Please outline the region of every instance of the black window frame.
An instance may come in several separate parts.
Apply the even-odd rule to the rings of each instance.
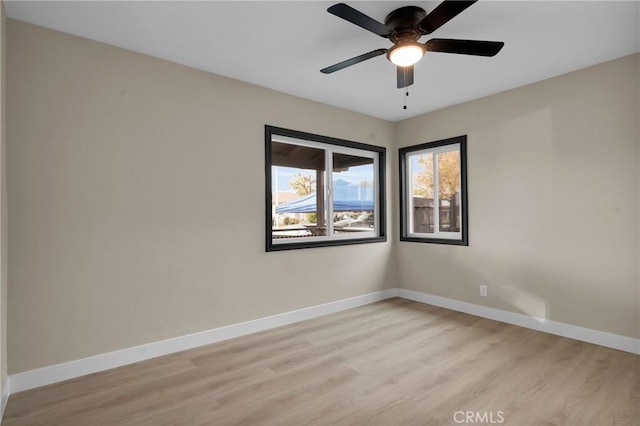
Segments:
[[[404,147],[399,149],[400,207],[400,241],[452,245],[469,246],[468,231],[468,204],[467,181],[467,135],[462,135],[454,137],[421,144]],[[406,159],[407,155],[414,152],[446,146],[459,144],[460,148],[460,181],[461,213],[460,222],[462,227],[461,234],[461,238],[455,239],[426,237],[416,237],[414,234],[410,236],[408,230],[407,216],[409,189],[407,182],[407,163]]]
[[[269,125],[265,125],[265,248],[267,252],[334,246],[387,242],[386,221],[386,148],[378,146],[326,136]],[[378,168],[377,172],[378,180],[378,207],[379,211],[375,212],[378,230],[378,236],[370,237],[347,239],[332,239],[327,236],[327,240],[317,241],[299,241],[288,243],[273,244],[272,221],[272,154],[271,144],[274,135],[288,137],[342,147],[368,151],[376,153],[378,157]]]

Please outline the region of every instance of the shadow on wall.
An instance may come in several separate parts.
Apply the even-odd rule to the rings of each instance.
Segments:
[[[458,254],[451,257],[451,253],[440,253],[434,261],[446,269],[456,269],[459,280],[449,281],[445,286],[456,287],[458,296],[453,298],[500,309],[525,314],[542,323],[546,320],[551,320],[637,338],[638,334],[638,312],[634,310],[634,299],[626,300],[614,291],[609,292],[601,289],[609,285],[617,285],[617,280],[624,279],[617,276],[615,268],[610,271],[609,281],[602,281],[595,277],[589,278],[586,272],[577,267],[565,267],[551,264],[543,259],[527,258],[509,249],[489,251],[478,248],[469,256]],[[479,292],[479,284],[488,286],[488,297],[480,297]],[[443,287],[434,290],[436,295],[451,297]],[[583,262],[588,263],[589,259],[585,258]]]
[[[551,270],[542,262],[534,264],[508,252],[481,253],[478,249],[471,256],[451,254],[447,247],[433,246],[428,249],[428,254],[424,254],[420,275],[402,283],[410,283],[405,288],[475,304],[522,314],[533,318],[541,323],[550,320],[637,338],[634,329],[633,311],[622,306],[618,300],[601,296],[584,288],[584,278],[578,273],[572,274],[568,271]],[[479,296],[479,284],[488,286],[488,297]],[[602,323],[603,312],[616,312],[616,317],[606,316],[607,323]],[[401,263],[400,268],[406,268]]]

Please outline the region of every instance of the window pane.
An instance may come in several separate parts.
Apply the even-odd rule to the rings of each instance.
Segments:
[[[409,233],[434,233],[434,185],[433,162],[434,156],[431,152],[427,154],[411,155],[407,158],[410,165],[411,190],[410,227]]]
[[[266,252],[274,251],[377,242],[386,241],[385,210],[385,148],[371,145],[265,125],[266,229]]]
[[[438,173],[438,190],[439,212],[439,228],[440,232],[460,232],[460,162],[459,151],[450,151],[448,152],[443,152],[437,155]]]
[[[333,171],[332,175],[333,189],[332,197],[333,219],[333,229],[335,234],[367,232],[374,231],[375,225],[374,217],[375,201],[374,196],[375,192],[374,159],[345,154],[333,153]]]
[[[460,245],[468,246],[467,214],[466,167],[467,160],[466,151],[466,135],[455,137],[402,148],[399,149],[401,178],[400,183],[402,208],[400,241]]]
[[[324,216],[324,193],[323,188],[325,161],[325,150],[321,149],[286,143],[272,142],[271,146],[272,164],[271,170],[272,176],[272,236],[274,240],[309,237],[325,235],[326,223]]]

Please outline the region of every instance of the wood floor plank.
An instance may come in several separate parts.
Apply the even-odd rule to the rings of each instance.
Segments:
[[[11,395],[2,425],[154,425],[381,425],[453,425],[456,411],[490,413],[495,425],[499,411],[506,425],[640,426],[640,356],[397,298],[290,325]]]

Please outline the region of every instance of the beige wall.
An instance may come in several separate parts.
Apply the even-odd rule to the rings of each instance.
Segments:
[[[395,231],[389,228],[389,242],[362,245],[264,253],[264,124],[268,124],[384,146],[393,147],[393,124],[145,56],[8,19],[8,170],[11,225],[9,232],[9,372],[14,373],[123,348],[394,287],[396,274],[392,247]]]
[[[639,59],[636,55],[395,124],[345,111],[145,56],[14,21],[7,20],[7,124],[8,192],[10,204],[8,341],[10,374],[84,357],[397,286],[628,336],[640,338],[639,239]],[[269,253],[264,253],[263,144],[264,123],[388,147],[388,243]],[[468,133],[470,247],[460,247],[394,242],[397,238],[397,147],[459,135]],[[489,285],[489,298],[477,296],[480,283]]]
[[[403,287],[454,299],[544,318],[636,338],[640,337],[639,222],[639,75],[639,55],[634,55],[555,78],[397,123],[396,137],[400,147],[464,134],[468,135],[469,248],[401,242],[398,247],[399,284]],[[489,297],[481,298],[478,294],[481,283],[488,284]]]
[[[3,4],[0,0],[0,395],[4,394],[6,384],[7,372],[7,284],[7,224],[6,157],[5,92],[5,83],[6,79],[5,64],[6,49],[5,48],[5,38],[6,18]]]

